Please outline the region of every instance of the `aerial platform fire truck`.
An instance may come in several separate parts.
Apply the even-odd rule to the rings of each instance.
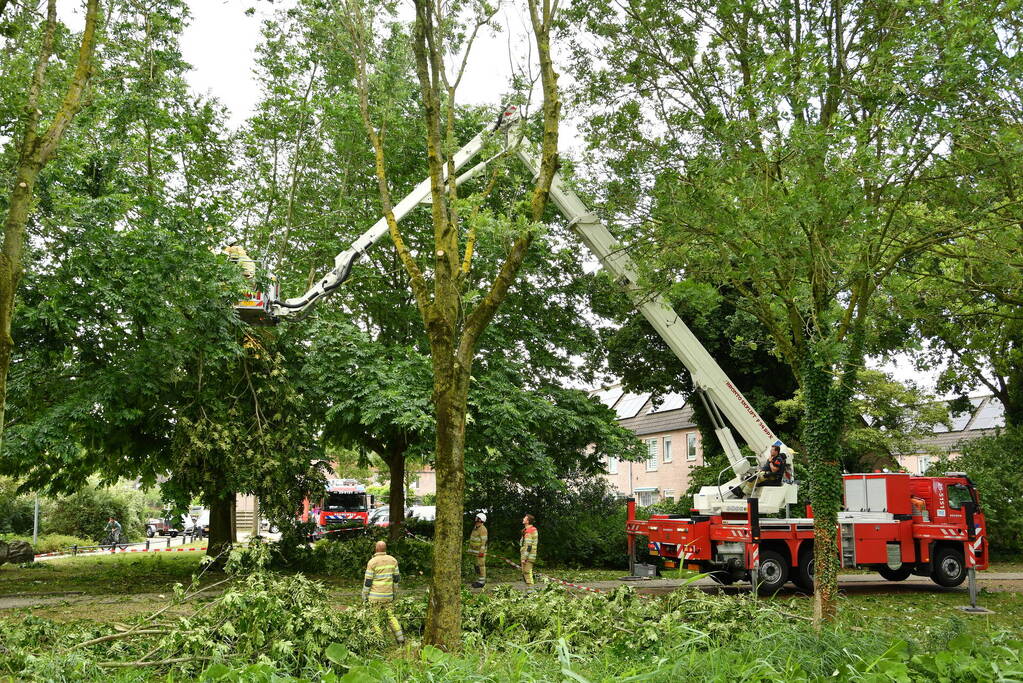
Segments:
[[[705,409],[730,465],[719,474],[717,484],[703,487],[694,497],[694,513],[691,517],[656,516],[648,520],[636,520],[631,503],[627,529],[632,557],[638,536],[646,536],[651,554],[707,572],[722,584],[755,578],[761,590],[775,590],[790,580],[807,590],[813,582],[813,520],[809,509],[805,517],[791,517],[790,510],[797,502],[798,484],[793,475],[794,453],[781,442],[663,297],[640,291],[637,269],[627,251],[556,172],[549,195],[579,237],[690,372],[696,396]],[[986,569],[988,562],[985,524],[975,487],[963,473],[949,473],[943,477],[920,477],[903,474],[845,474],[845,510],[840,514],[838,534],[843,566],[872,568],[889,580],[903,580],[913,573],[931,576],[940,586],[956,586],[964,580],[968,568]],[[353,263],[389,231],[383,217],[334,259],[334,267],[298,298],[265,297],[256,302],[240,302],[235,310],[250,324],[270,324],[304,318],[318,301],[335,291],[349,277]],[[455,178],[458,185],[477,175],[498,157],[512,151],[535,177],[541,164],[524,139],[519,108],[510,105],[497,120],[455,153],[451,163],[456,172],[495,140],[501,150]],[[398,222],[417,206],[431,202],[431,181],[426,178],[392,209]],[[728,425],[735,429],[753,455],[744,456]]]
[[[930,577],[936,584],[950,588],[963,583],[969,568],[986,569],[989,564],[985,522],[975,487],[965,474],[950,472],[943,476],[917,476],[900,473],[845,474],[844,479],[845,506],[839,517],[838,533],[841,567],[875,570],[886,580],[901,581],[913,574]],[[680,566],[707,573],[722,585],[751,579],[757,558],[759,562],[758,580],[761,592],[775,592],[788,581],[809,592],[813,586],[813,517],[808,505],[807,517],[753,518],[748,502],[746,514],[713,510],[687,517],[676,515],[656,515],[647,520],[635,520],[635,503],[630,501],[627,525],[631,549],[635,548],[636,536],[646,537],[649,554],[662,558],[667,566]]]

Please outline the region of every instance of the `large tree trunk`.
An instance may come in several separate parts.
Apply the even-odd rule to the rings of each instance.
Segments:
[[[461,637],[461,566],[463,535],[464,495],[464,463],[465,419],[467,407],[468,368],[451,367],[439,368],[435,367],[435,401],[437,425],[435,464],[437,483],[436,517],[434,543],[433,572],[430,588],[430,601],[424,636],[424,641],[451,652],[459,649]]]
[[[405,446],[396,447],[386,455],[385,461],[388,465],[390,481],[389,486],[389,540],[394,541],[400,540],[404,532],[405,522]]]
[[[214,492],[208,496],[208,501],[210,512],[210,520],[207,556],[214,558],[215,566],[222,567],[227,559],[227,555],[231,547],[236,541],[234,510],[235,494],[227,493],[220,488],[216,488]]]

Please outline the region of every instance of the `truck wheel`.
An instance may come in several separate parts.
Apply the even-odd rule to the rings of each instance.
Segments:
[[[147,527],[146,534],[147,538],[153,538],[155,535],[155,530],[151,527]]]
[[[814,590],[814,554],[812,545],[805,544],[799,553],[798,563],[794,574],[792,578],[793,583],[802,591],[812,594]]]
[[[942,547],[934,555],[931,577],[934,582],[943,587],[954,587],[959,585],[965,580],[967,573],[962,550],[948,547]]]
[[[780,553],[768,550],[760,553],[759,581],[759,591],[772,594],[781,589],[788,580],[789,570],[788,564]]]
[[[173,530],[169,532],[169,534],[171,538],[176,538],[178,534],[179,533],[175,530]]]
[[[913,572],[914,566],[910,564],[903,563],[898,569],[893,569],[886,564],[877,566],[878,573],[885,579],[891,581],[902,581],[909,577]]]

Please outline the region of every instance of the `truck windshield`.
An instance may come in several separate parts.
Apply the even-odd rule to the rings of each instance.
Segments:
[[[948,486],[947,491],[949,507],[953,509],[960,509],[963,503],[974,501],[970,488],[961,484],[953,484]]]
[[[344,493],[330,492],[325,496],[323,508],[326,511],[360,511],[366,509],[366,496],[362,493]]]

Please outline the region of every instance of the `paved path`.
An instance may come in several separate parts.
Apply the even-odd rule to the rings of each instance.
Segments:
[[[901,582],[888,581],[871,572],[870,574],[840,574],[839,585],[842,591],[850,594],[879,593],[926,592],[967,591],[966,583],[956,588],[944,588],[937,585],[928,577],[912,576]],[[684,579],[671,579],[659,578],[655,579],[632,581],[604,581],[590,582],[583,585],[601,590],[610,590],[622,585],[631,585],[640,592],[656,594],[667,593],[691,582]],[[1023,572],[977,572],[978,585],[990,591],[1023,592]],[[729,587],[722,586],[707,577],[690,583],[708,592],[722,592],[729,593],[748,592],[750,586],[746,583],[739,583]],[[779,594],[783,595],[796,594],[801,592],[788,583]]]

